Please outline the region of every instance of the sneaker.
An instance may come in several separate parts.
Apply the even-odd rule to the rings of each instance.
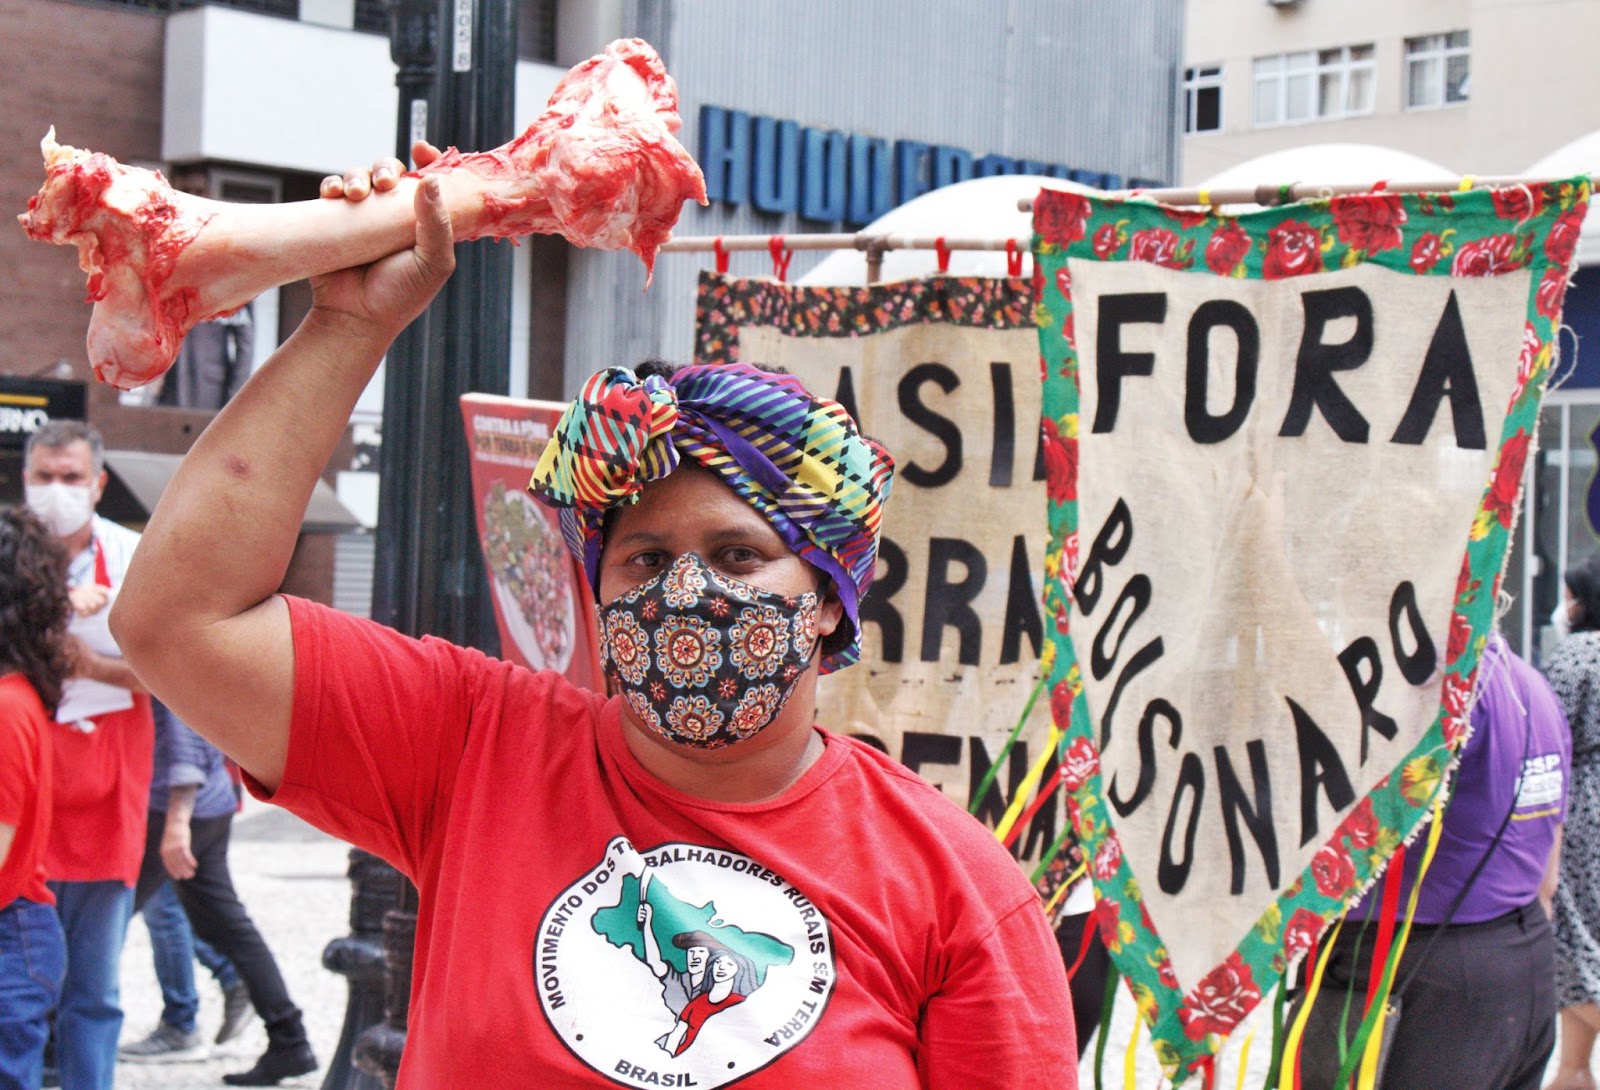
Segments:
[[[243,1032],[254,1012],[247,986],[241,982],[223,989],[224,1006],[221,1024],[214,1039],[214,1044],[221,1045],[233,1039]]]
[[[186,1033],[162,1021],[151,1034],[142,1040],[120,1046],[118,1050],[119,1060],[138,1063],[160,1063],[197,1061],[208,1058],[210,1050],[197,1030]]]
[[[310,1073],[317,1070],[318,1064],[308,1043],[282,1048],[270,1046],[257,1061],[253,1068],[245,1072],[223,1075],[223,1083],[234,1086],[275,1086],[280,1080]]]

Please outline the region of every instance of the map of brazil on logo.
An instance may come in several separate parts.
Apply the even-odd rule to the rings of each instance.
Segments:
[[[732,1084],[770,1065],[801,1042],[823,1017],[837,979],[829,924],[820,909],[782,876],[740,853],[685,843],[669,843],[641,852],[620,836],[611,840],[597,865],[555,897],[541,921],[534,948],[533,969],[543,1012],[564,1045],[588,1066],[623,1086],[698,1087],[708,1090]]]

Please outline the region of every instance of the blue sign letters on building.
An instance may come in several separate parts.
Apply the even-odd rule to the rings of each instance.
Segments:
[[[975,159],[968,149],[909,140],[896,141],[803,126],[794,122],[708,105],[701,107],[699,161],[705,175],[708,198],[734,205],[751,204],[760,211],[774,214],[797,213],[805,221],[866,225],[896,206],[934,189],[976,177],[1015,174],[1043,175],[1070,180],[1101,189],[1119,189],[1125,184],[1121,175],[1077,169],[1057,164],[990,154]],[[1132,186],[1159,184],[1145,179],[1131,179]]]

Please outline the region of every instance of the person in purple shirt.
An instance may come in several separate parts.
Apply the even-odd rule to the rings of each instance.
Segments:
[[[1437,851],[1420,889],[1412,933],[1396,974],[1394,993],[1398,1014],[1381,1084],[1389,1087],[1464,1090],[1537,1090],[1555,1043],[1554,943],[1550,917],[1567,802],[1571,739],[1563,711],[1548,682],[1494,633],[1490,636],[1480,667],[1470,735],[1458,763]],[[1381,882],[1352,906],[1325,970],[1323,990],[1307,1022],[1301,1060],[1302,1090],[1329,1090],[1339,1067],[1338,1030],[1348,994],[1352,995],[1345,1039],[1353,1037],[1365,999],[1383,887]],[[1406,905],[1423,853],[1419,842],[1406,855],[1399,904]]]

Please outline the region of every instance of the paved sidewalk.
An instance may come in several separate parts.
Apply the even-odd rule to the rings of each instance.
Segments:
[[[229,860],[237,891],[279,963],[294,1001],[302,1008],[312,1045],[324,1066],[330,1060],[342,1028],[347,992],[345,979],[322,968],[321,953],[331,939],[348,934],[350,888],[346,875],[349,846],[318,832],[282,810],[250,800],[234,825]],[[209,1060],[175,1064],[118,1064],[117,1085],[120,1090],[218,1090],[222,1074],[249,1069],[266,1045],[266,1036],[258,1019],[243,1034],[213,1052]],[[136,916],[130,927],[122,961],[123,1041],[138,1040],[154,1028],[162,1005],[153,972],[148,935],[141,918]],[[209,1041],[221,1018],[221,993],[207,973],[197,965],[197,986],[201,999],[200,1028]],[[325,1070],[281,1083],[285,1087],[320,1088]]]

